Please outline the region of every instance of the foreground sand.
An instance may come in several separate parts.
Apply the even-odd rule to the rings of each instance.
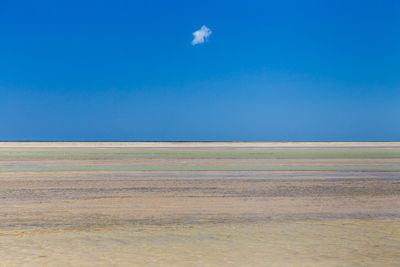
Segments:
[[[400,261],[400,143],[393,143],[0,143],[0,266],[355,266],[397,266]]]

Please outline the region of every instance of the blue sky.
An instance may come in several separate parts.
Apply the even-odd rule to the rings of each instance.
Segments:
[[[329,140],[348,141],[400,140],[400,5],[398,1],[289,1],[72,1],[6,1],[0,1],[0,140],[206,140],[291,141]],[[205,43],[192,46],[193,33],[204,24],[213,32]]]

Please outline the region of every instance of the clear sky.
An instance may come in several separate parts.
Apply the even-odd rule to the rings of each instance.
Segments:
[[[163,0],[123,1],[39,1],[1,0],[0,6],[0,140],[209,140],[288,141],[330,140],[347,141],[400,140],[400,1],[339,0],[227,1],[167,1]],[[193,40],[193,33],[204,25],[213,33],[206,39]]]

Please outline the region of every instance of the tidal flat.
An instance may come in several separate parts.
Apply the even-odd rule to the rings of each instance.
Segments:
[[[398,266],[400,259],[400,143],[391,142],[361,143],[202,143],[58,142],[0,142],[0,266],[248,266]]]

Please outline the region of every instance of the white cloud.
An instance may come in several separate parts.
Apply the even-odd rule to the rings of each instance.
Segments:
[[[192,33],[194,37],[192,41],[192,44],[193,46],[204,43],[209,37],[212,33],[212,32],[209,28],[204,25],[200,28],[200,29]]]

